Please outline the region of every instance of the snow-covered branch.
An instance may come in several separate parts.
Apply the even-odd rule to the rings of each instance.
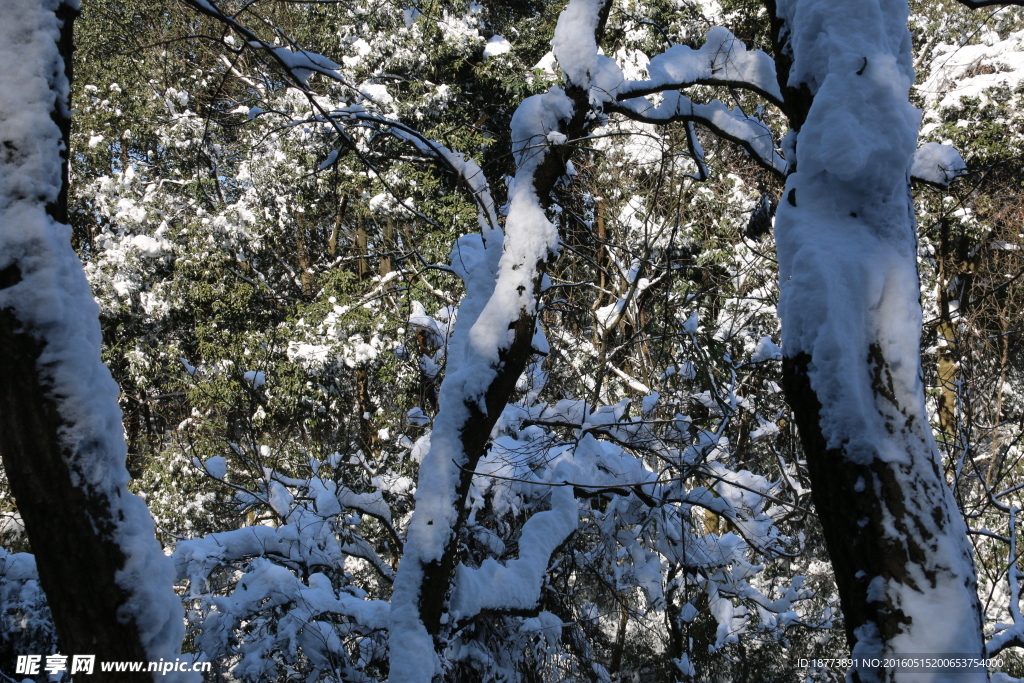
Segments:
[[[695,103],[678,91],[664,92],[662,103],[655,105],[645,98],[635,98],[616,103],[606,103],[604,109],[609,112],[620,113],[633,119],[647,123],[664,124],[680,121],[699,123],[721,137],[736,143],[749,152],[755,161],[778,176],[783,177],[786,171],[786,161],[777,150],[772,132],[760,119],[746,115],[738,108],[731,109],[717,100],[704,104]]]
[[[1007,581],[1008,587],[1007,606],[1012,622],[1008,625],[1001,623],[1002,629],[997,631],[986,643],[987,656],[992,657],[1011,647],[1024,647],[1024,618],[1021,611],[1021,588],[1019,563],[1020,559],[1017,553],[1017,514],[1021,511],[1015,507],[1009,507],[1007,511],[1009,516],[1008,526],[1009,546],[1007,558]]]
[[[647,67],[650,78],[644,81],[626,81],[607,94],[619,101],[671,90],[682,90],[694,85],[708,85],[744,88],[756,93],[777,106],[782,106],[782,95],[779,89],[774,62],[770,56],[759,50],[750,51],[725,28],[716,25],[707,32],[704,45],[695,50],[685,45],[675,45],[651,59]]]
[[[520,551],[518,558],[502,564],[490,558],[475,569],[460,564],[456,575],[452,596],[452,619],[467,620],[486,610],[516,611],[532,609],[539,603],[542,584],[554,551],[577,529],[579,517],[576,500],[570,487],[560,487],[551,489],[551,510],[535,513],[524,525],[519,543]]]
[[[929,142],[918,148],[914,155],[910,173],[912,179],[937,187],[947,187],[952,181],[968,172],[967,167],[959,152],[952,147],[934,142]]]

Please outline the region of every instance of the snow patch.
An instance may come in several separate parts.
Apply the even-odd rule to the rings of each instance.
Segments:
[[[499,55],[509,53],[512,49],[512,45],[506,39],[499,35],[493,35],[487,42],[484,48],[483,54],[484,60],[489,59]]]

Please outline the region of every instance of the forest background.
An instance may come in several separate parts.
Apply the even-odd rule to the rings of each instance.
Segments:
[[[73,242],[99,305],[104,359],[119,386],[132,489],[146,500],[163,547],[173,558],[188,626],[183,651],[213,662],[216,679],[385,681],[389,670],[387,607],[408,535],[420,463],[429,449],[456,316],[477,259],[481,214],[508,215],[514,189],[513,114],[524,99],[565,81],[550,49],[562,3],[249,3],[232,16],[270,44],[330,57],[294,79],[302,60],[246,47],[237,30],[178,2],[85,2],[76,24],[68,210]],[[474,470],[457,542],[464,587],[517,561],[537,593],[488,604],[483,590],[456,590],[434,642],[450,680],[567,681],[839,681],[842,669],[801,667],[798,660],[846,655],[846,629],[794,419],[782,395],[778,273],[771,226],[784,183],[741,147],[688,122],[657,126],[611,113],[597,120],[551,188],[546,216],[558,230],[560,256],[546,271],[528,360]],[[968,169],[937,183],[915,182],[925,385],[944,472],[970,530],[986,635],[1011,676],[1024,677],[1024,663],[1009,646],[1021,644],[1016,514],[1022,505],[1022,321],[1024,14],[1020,9],[913,2],[910,23],[917,74],[911,101],[925,112],[920,138],[959,149]],[[651,77],[648,58],[675,44],[699,48],[723,25],[749,49],[771,50],[769,11],[757,1],[679,2],[612,5],[600,46],[630,80]],[[0,480],[0,672],[11,673],[15,655],[59,650],[16,504]],[[708,84],[687,90],[694,101],[721,99],[763,125],[781,145],[785,117],[750,90]],[[559,535],[557,513],[573,508],[573,529]]]

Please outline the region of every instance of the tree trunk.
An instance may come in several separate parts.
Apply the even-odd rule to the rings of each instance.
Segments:
[[[369,278],[371,271],[369,263],[368,238],[366,228],[366,223],[365,219],[360,219],[357,223],[355,239],[355,248],[357,257],[357,272],[358,280],[361,282]]]
[[[386,218],[383,226],[381,250],[382,254],[380,261],[379,273],[382,277],[387,275],[394,270],[393,260],[390,254],[395,250],[394,243],[394,226],[391,218]]]
[[[838,584],[848,636],[854,655],[953,655],[983,658],[984,648],[973,564],[965,526],[941,470],[924,402],[919,349],[921,324],[913,205],[908,181],[920,115],[907,101],[913,79],[906,4],[862,0],[839,3],[781,0],[771,8],[779,74],[792,131],[786,141],[789,166],[786,190],[775,221],[780,269],[785,385],[805,449],[814,498]],[[979,669],[912,674],[903,669],[860,668],[851,672],[852,681],[984,681],[988,673]]]
[[[44,346],[26,334],[15,332],[22,326],[9,309],[0,311],[0,355],[6,360],[0,368],[0,448],[6,473],[35,555],[40,581],[46,595],[64,653],[95,654],[102,661],[148,659],[134,621],[119,621],[117,613],[131,595],[113,579],[125,564],[124,550],[111,539],[110,505],[102,493],[77,487],[71,481],[81,473],[70,470],[67,462],[82,455],[64,445],[59,435],[67,426],[54,397],[35,368]],[[108,680],[138,680],[137,674],[109,674]]]
[[[296,245],[297,265],[302,295],[307,302],[313,299],[314,282],[309,254],[306,241],[306,213],[296,213],[294,220],[294,225]]]
[[[939,310],[939,322],[936,328],[938,346],[937,353],[937,379],[939,387],[938,410],[939,427],[942,439],[947,443],[954,443],[956,438],[956,420],[957,385],[959,376],[958,368],[957,333],[951,317],[949,287],[954,276],[952,267],[955,257],[951,244],[949,220],[943,216],[941,220],[939,267],[937,290],[937,299]]]
[[[460,538],[468,513],[466,504],[475,467],[484,454],[492,429],[515,391],[516,384],[532,354],[544,269],[559,242],[557,232],[544,213],[556,181],[564,175],[571,148],[568,144],[548,144],[551,132],[560,132],[570,139],[582,139],[591,124],[587,84],[569,84],[564,92],[558,89],[526,99],[512,119],[517,166],[516,185],[511,197],[503,245],[497,227],[485,228],[482,240],[475,236],[460,238],[453,252],[452,266],[459,267],[467,289],[448,350],[448,365],[439,393],[439,410],[432,427],[430,448],[420,464],[416,503],[392,596],[390,682],[421,683],[443,679],[442,660],[454,619],[448,605],[463,544]],[[597,4],[594,31],[600,34],[611,2],[603,0]],[[457,254],[462,249],[476,251],[472,259],[463,259]]]
[[[6,0],[0,4],[0,52],[17,51],[0,73],[0,89],[9,95],[0,102],[0,362],[0,455],[35,557],[41,584],[46,594],[64,654],[96,655],[96,681],[140,681],[151,674],[100,672],[99,661],[172,659],[184,636],[181,604],[172,590],[173,569],[157,543],[144,503],[127,490],[126,452],[116,386],[99,358],[100,336],[98,313],[80,263],[71,249],[67,224],[68,156],[70,113],[67,101],[74,8],[57,0]]]

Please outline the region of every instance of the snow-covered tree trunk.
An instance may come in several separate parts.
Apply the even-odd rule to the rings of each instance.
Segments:
[[[555,38],[555,52],[567,76],[568,86],[526,99],[512,118],[513,153],[517,167],[502,244],[497,229],[461,238],[451,260],[467,286],[448,354],[448,368],[439,393],[439,411],[432,428],[430,450],[421,462],[415,508],[392,599],[390,682],[410,683],[435,679],[442,673],[438,656],[445,649],[444,633],[461,615],[449,603],[460,558],[460,534],[468,514],[466,503],[475,467],[483,455],[493,426],[509,401],[531,355],[547,343],[537,325],[538,304],[543,288],[545,265],[558,252],[558,232],[544,213],[556,181],[565,174],[570,149],[566,141],[584,136],[590,110],[588,98],[590,72],[571,69],[577,59],[557,49],[561,30],[582,41],[581,53],[596,55],[596,36],[603,28],[610,0],[575,0],[562,12]],[[475,587],[464,590],[457,604],[515,612],[534,609],[525,586],[540,580],[548,558],[538,556],[541,567],[520,565],[502,577],[523,587],[494,585],[491,597],[475,596]],[[538,525],[564,537],[576,526],[575,500],[569,495],[552,496],[552,508],[571,508],[571,515],[560,512]],[[526,573],[536,580],[524,582]]]
[[[100,333],[97,309],[80,263],[70,245],[71,230],[67,225],[68,138],[70,127],[68,70],[75,2],[55,0],[3,0],[0,11],[0,173],[0,454],[29,537],[64,654],[94,654],[99,661],[172,659],[184,638],[182,606],[172,590],[173,570],[155,538],[153,524],[143,501],[127,491],[126,450],[117,399],[118,389],[100,358]],[[139,680],[139,675],[106,673],[103,680]]]
[[[975,575],[965,526],[944,478],[925,407],[919,351],[922,315],[919,300],[914,209],[908,183],[921,115],[907,100],[914,79],[906,2],[894,0],[779,0],[772,9],[779,79],[792,129],[784,144],[789,165],[786,189],[776,217],[787,394],[802,434],[816,502],[840,592],[848,636],[855,655],[954,654],[983,657],[984,649]],[[981,669],[907,675],[896,669],[852,671],[853,681],[981,681],[988,677]]]

